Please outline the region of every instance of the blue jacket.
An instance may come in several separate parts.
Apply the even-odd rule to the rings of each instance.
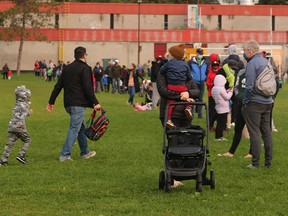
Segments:
[[[160,73],[166,76],[167,82],[168,84],[177,85],[185,85],[185,84],[187,80],[191,80],[192,78],[190,71],[189,65],[185,61],[176,59],[171,59],[163,65],[160,69]]]
[[[208,69],[209,68],[207,62],[206,64],[204,57],[202,60],[199,66],[195,57],[189,61],[188,64],[190,66],[191,72],[192,77],[194,81],[198,84],[204,83],[206,81]]]

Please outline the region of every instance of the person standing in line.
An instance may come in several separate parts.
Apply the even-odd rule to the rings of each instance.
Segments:
[[[165,113],[167,104],[167,100],[175,100],[180,102],[183,101],[187,101],[191,98],[195,99],[196,100],[199,96],[200,92],[196,84],[193,80],[194,79],[188,80],[187,80],[185,84],[188,90],[185,92],[180,93],[172,90],[170,90],[166,87],[168,86],[166,76],[163,74],[159,73],[157,77],[157,86],[159,93],[161,97],[159,106],[160,108],[159,118],[163,127],[167,126],[166,125],[166,122],[164,122],[165,117]],[[187,119],[187,118],[184,111],[186,107],[185,105],[176,105],[173,111],[172,116],[172,120],[176,127],[189,127],[191,124],[191,119]],[[173,183],[173,188],[184,185],[183,184],[183,183],[179,181],[174,180]],[[181,165],[182,164],[178,164],[178,166]]]
[[[183,60],[185,52],[185,45],[183,44],[179,44],[181,45],[176,45],[169,48],[169,55],[168,60],[160,69],[159,73],[163,74],[166,77],[168,85],[167,86],[168,89],[171,90],[178,92],[178,93],[187,92],[188,90],[185,84],[187,80],[191,80],[192,78],[188,64]],[[166,127],[171,129],[176,127],[171,120],[173,111],[175,106],[171,105],[168,110],[167,118]],[[192,120],[192,107],[191,105],[187,105],[184,111],[188,120]],[[166,99],[167,104],[174,102],[176,100],[172,100]],[[195,101],[191,98],[191,102]]]
[[[93,74],[96,80],[96,93],[98,93],[102,91],[103,91],[102,79],[104,72],[103,68],[100,64],[100,62],[97,62],[93,70]]]
[[[262,56],[259,52],[259,45],[257,41],[253,40],[245,41],[243,47],[244,51],[244,58],[247,59],[248,63],[246,67],[246,80],[245,84],[246,86],[243,99],[242,112],[244,118],[249,132],[250,138],[250,142],[252,157],[252,163],[247,166],[247,168],[254,169],[259,167],[260,156],[261,148],[261,136],[264,142],[265,156],[265,167],[270,167],[272,162],[273,148],[272,140],[271,117],[271,112],[274,102],[272,96],[264,96],[259,93],[255,90],[255,82],[258,76],[261,74],[268,63],[268,60],[262,57]]]
[[[215,134],[215,141],[227,141],[227,139],[223,137],[223,132],[226,127],[227,117],[229,110],[229,101],[232,96],[233,92],[233,88],[229,88],[227,91],[225,88],[226,79],[223,75],[220,74],[216,75],[214,81],[214,85],[212,89],[212,96],[215,101],[215,108],[217,112],[217,124]]]
[[[228,152],[222,154],[218,154],[218,156],[233,157],[240,142],[242,137],[242,132],[243,130],[245,125],[245,121],[241,111],[242,106],[242,102],[246,85],[245,87],[246,77],[246,71],[247,70],[243,69],[237,73],[237,77],[234,89],[234,94],[236,98],[237,102],[236,116],[235,128],[235,132],[234,134],[232,143],[230,148]],[[247,158],[252,158],[251,151],[251,147],[248,154],[243,157]]]
[[[105,92],[109,92],[110,90],[110,84],[112,84],[112,74],[114,70],[114,63],[112,59],[111,59],[108,64],[108,65],[105,70],[104,74],[108,75],[107,76],[107,82],[108,80],[107,85],[107,91]]]
[[[15,90],[16,102],[13,111],[12,117],[9,123],[8,128],[8,142],[5,147],[3,154],[0,161],[0,166],[8,165],[8,159],[12,150],[16,143],[19,138],[24,142],[22,147],[16,159],[23,164],[27,164],[28,162],[25,157],[26,153],[27,152],[31,142],[31,139],[27,131],[26,124],[26,117],[30,116],[33,111],[29,107],[31,95],[31,91],[22,85],[23,86],[18,86]]]
[[[210,55],[210,62],[209,71],[207,77],[206,83],[208,94],[208,99],[209,117],[209,129],[211,132],[215,132],[214,123],[216,121],[217,117],[217,112],[215,108],[215,102],[212,96],[211,90],[214,85],[214,81],[215,77],[220,69],[221,69],[221,65],[219,55],[214,53]]]
[[[152,61],[151,72],[151,79],[153,91],[152,96],[152,100],[153,108],[157,107],[160,97],[157,87],[156,80],[157,80],[157,76],[159,72],[160,68],[162,65],[162,56],[161,58],[160,56],[155,58],[155,61]]]
[[[112,83],[112,93],[113,95],[116,91],[117,92],[119,93],[120,87],[120,82],[121,70],[121,66],[119,64],[119,60],[115,60],[114,63],[114,71],[113,69],[111,73]]]
[[[86,111],[86,107],[94,108],[92,109],[96,110],[100,110],[101,106],[95,96],[93,89],[92,73],[92,69],[87,63],[87,56],[86,49],[80,46],[74,49],[74,56],[75,60],[64,68],[62,73],[51,94],[47,107],[48,112],[52,112],[54,107],[55,102],[57,97],[63,88],[64,90],[64,106],[67,112],[70,116],[70,124],[65,143],[64,144],[60,155],[59,160],[62,161],[72,160],[71,155],[71,150],[77,138],[80,149],[80,157],[87,159],[96,156],[96,151],[89,151],[88,146],[87,139],[84,133],[85,129],[84,122],[84,116]]]
[[[236,61],[237,65],[236,64],[234,76],[237,77],[238,72],[242,69],[244,69],[244,65],[243,61],[242,61],[237,53],[237,47],[235,44],[231,44],[228,48],[228,52],[229,56],[223,61],[223,65],[224,65],[230,61],[232,60]],[[235,98],[235,97],[234,93],[231,99],[232,103],[231,116],[231,125],[233,126],[235,125],[236,117],[237,110],[236,110],[238,106],[237,101]],[[236,78],[235,81],[236,83]]]
[[[188,66],[189,64],[191,70],[191,74],[193,79],[196,83],[200,92],[199,100],[202,102],[203,102],[204,93],[205,89],[205,83],[208,71],[209,68],[207,63],[205,57],[203,56],[204,52],[202,48],[198,48],[196,51],[196,56],[190,60],[188,62]],[[196,107],[196,109],[198,113],[198,118],[202,118],[202,106],[198,106],[200,107]]]

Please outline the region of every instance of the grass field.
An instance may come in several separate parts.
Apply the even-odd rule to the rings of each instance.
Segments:
[[[210,134],[210,158],[212,165],[208,168],[215,170],[216,180],[216,190],[211,190],[209,186],[203,186],[203,193],[195,193],[195,180],[184,181],[185,186],[173,189],[171,193],[167,193],[158,189],[158,181],[159,171],[163,169],[162,140],[162,130],[158,116],[160,111],[156,110],[145,112],[134,112],[132,108],[126,105],[128,95],[101,93],[97,95],[110,120],[109,129],[99,142],[89,142],[90,150],[97,150],[97,157],[87,160],[80,159],[78,145],[74,146],[72,154],[73,161],[63,162],[58,161],[59,153],[64,142],[69,122],[69,117],[64,111],[62,94],[57,99],[54,112],[48,114],[46,107],[54,83],[48,83],[28,73],[18,77],[14,76],[12,80],[0,80],[1,103],[0,114],[0,149],[1,155],[7,140],[7,126],[10,119],[15,99],[14,90],[17,85],[24,84],[32,90],[32,103],[33,115],[27,118],[27,127],[32,139],[32,143],[28,152],[29,165],[22,165],[15,159],[22,143],[18,142],[9,159],[9,166],[0,167],[0,216],[26,216],[56,215],[66,216],[91,215],[101,216],[120,215],[172,215],[178,216],[191,215],[196,216],[201,215],[218,216],[242,215],[281,216],[288,215],[287,196],[287,166],[288,162],[287,151],[287,127],[288,109],[287,96],[288,84],[284,84],[277,98],[274,111],[274,119],[278,132],[273,134],[274,150],[273,164],[271,169],[263,169],[264,155],[262,150],[261,161],[262,167],[257,170],[249,170],[245,168],[251,161],[242,157],[247,153],[249,146],[249,140],[243,140],[233,158],[217,157],[217,153],[225,153],[230,146],[234,131],[224,134],[230,142],[214,142],[214,134]],[[137,96],[135,100],[141,102],[145,99]],[[90,113],[88,109],[87,119]]]

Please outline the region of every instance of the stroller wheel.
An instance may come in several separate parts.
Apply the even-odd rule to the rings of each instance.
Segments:
[[[165,183],[165,173],[162,169],[162,171],[160,171],[159,176],[159,189],[164,189]]]
[[[170,192],[171,190],[171,176],[167,175],[166,174],[165,186],[165,190],[166,192]]]
[[[166,182],[165,186],[165,190],[166,192],[170,192],[171,190],[171,183],[169,182],[170,183]]]
[[[215,189],[215,175],[214,170],[210,170],[210,187],[211,189]]]

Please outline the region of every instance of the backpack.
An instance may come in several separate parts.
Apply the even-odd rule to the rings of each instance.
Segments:
[[[96,120],[96,112],[94,109],[93,111],[90,118],[89,119],[86,123],[86,128],[84,132],[87,138],[88,138],[93,141],[96,141],[102,137],[107,130],[108,128],[109,121],[107,117],[105,115],[105,111],[100,110],[100,115]]]
[[[262,95],[267,97],[275,95],[275,94],[277,90],[277,86],[275,74],[272,66],[269,62],[262,72],[260,73],[256,79],[255,84],[255,88],[256,92]]]

